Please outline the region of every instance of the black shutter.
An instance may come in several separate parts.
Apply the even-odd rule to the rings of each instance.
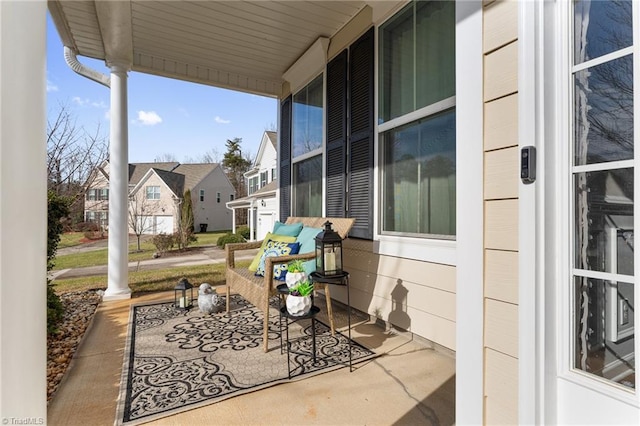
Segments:
[[[326,160],[326,216],[331,217],[344,217],[346,208],[345,203],[345,189],[347,121],[347,87],[348,55],[346,48],[327,65],[326,73],[327,77],[326,98],[327,111]]]
[[[280,121],[280,144],[278,152],[279,158],[279,171],[278,178],[279,182],[280,212],[280,221],[284,223],[290,215],[291,203],[290,205],[291,195],[291,140],[292,106],[292,97],[290,96],[281,102]]]
[[[374,166],[373,161],[374,145],[374,30],[372,28],[359,39],[351,45],[349,63],[349,129],[348,152],[348,209],[347,216],[357,219],[349,234],[350,236],[367,239],[373,239],[373,176]]]

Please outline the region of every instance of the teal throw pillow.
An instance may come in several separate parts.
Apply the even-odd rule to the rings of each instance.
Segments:
[[[304,227],[300,232],[296,238],[296,242],[300,243],[300,248],[299,253],[303,254],[310,253],[315,251],[315,237],[324,230],[320,228]]]
[[[276,257],[280,256],[298,254],[300,245],[297,243],[289,243],[278,241],[269,240],[266,246],[263,254],[261,258],[256,272],[255,273],[256,276],[264,276],[266,260],[267,257]],[[277,279],[284,280],[287,270],[287,263],[274,265],[274,278]]]
[[[297,237],[300,233],[303,228],[303,224],[301,222],[290,224],[285,224],[281,222],[276,221],[274,225],[273,233],[279,235],[283,235]]]

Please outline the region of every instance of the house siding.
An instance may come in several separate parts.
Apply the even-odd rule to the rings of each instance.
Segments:
[[[86,197],[89,189],[109,188],[109,182],[107,178],[99,171],[95,170],[94,172],[96,176],[91,182],[85,193],[84,208],[86,218],[86,212],[91,211],[98,212],[104,211],[108,211],[109,205],[109,200],[87,200]]]
[[[484,4],[483,14],[484,90],[484,192],[485,227],[484,252],[484,423],[489,424],[518,424],[518,261],[518,187],[519,183],[518,154],[518,39],[518,5],[516,1],[504,0]]]
[[[197,233],[200,229],[200,224],[207,224],[207,231],[230,230],[232,225],[232,211],[226,208],[226,204],[230,199],[230,194],[235,194],[235,191],[229,182],[221,167],[217,167],[190,190],[191,192],[194,220],[194,228]],[[205,189],[205,195],[203,203],[200,201],[200,189]],[[217,202],[217,193],[220,192],[220,203]]]
[[[173,217],[173,232],[177,230],[178,216],[176,206],[171,191],[166,185],[163,180],[158,177],[155,173],[151,173],[148,178],[141,186],[134,196],[137,202],[137,208],[145,207],[145,213],[137,212],[141,216],[151,215],[158,216],[169,216]],[[160,199],[156,200],[146,200],[146,186],[160,186]],[[131,226],[131,215],[129,218],[129,232],[134,232]],[[152,233],[152,230],[143,232],[146,233]],[[131,204],[128,209],[131,211]]]

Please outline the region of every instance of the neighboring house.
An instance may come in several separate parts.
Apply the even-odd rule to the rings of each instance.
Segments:
[[[251,240],[262,240],[267,232],[271,231],[275,222],[279,217],[278,208],[278,189],[276,177],[277,169],[277,133],[272,131],[265,131],[263,136],[252,168],[244,174],[249,195],[227,202],[227,207],[234,211],[233,218],[235,218],[235,209],[247,209]],[[233,228],[235,233],[235,222]]]
[[[166,162],[162,163],[133,163],[129,165],[129,232],[147,234],[172,233],[177,230],[180,218],[180,211],[185,190],[191,190],[195,231],[230,229],[232,221],[230,212],[226,209],[224,201],[233,198],[235,191],[220,165],[211,163],[199,164],[181,164],[177,162]],[[105,162],[101,167],[97,168],[86,193],[85,202],[85,220],[96,222],[104,228],[108,226],[108,203],[109,163]]]

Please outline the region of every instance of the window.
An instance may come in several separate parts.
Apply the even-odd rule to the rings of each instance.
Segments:
[[[218,192],[217,191],[216,198],[217,203],[220,203],[221,201],[221,194],[222,193]]]
[[[294,158],[321,148],[322,144],[323,122],[323,75],[321,74],[305,87],[293,96],[293,107],[292,152]]]
[[[234,194],[230,194],[229,199],[231,201],[233,201],[235,199],[235,195]]]
[[[263,187],[267,184],[268,175],[268,171],[266,171],[260,173],[260,185],[261,189]]]
[[[98,194],[99,200],[108,200],[109,198],[109,189],[107,188],[101,188],[99,191],[99,196]]]
[[[321,74],[304,88],[293,96],[292,138],[293,164],[292,200],[293,216],[322,216],[322,155],[321,151],[322,145],[323,119],[323,75]],[[318,155],[309,158],[315,151]]]
[[[276,168],[272,168],[271,171],[271,181],[275,180],[276,178]]]
[[[200,189],[199,192],[199,196],[200,202],[204,202],[205,191],[204,189]]]
[[[455,203],[456,193],[455,82],[455,6],[453,2],[432,1],[411,3],[382,26],[379,32],[380,42],[379,117],[381,165],[381,234],[423,236],[448,239],[455,237],[456,209]]]
[[[295,163],[293,167],[293,183],[294,187],[293,198],[293,215],[304,217],[322,216],[322,156],[318,155],[309,159]]]
[[[249,195],[257,191],[258,189],[258,176],[256,176],[249,179],[249,186],[248,195]]]
[[[95,223],[102,229],[106,229],[108,226],[108,211],[85,211],[85,222],[91,222]]]
[[[86,200],[89,201],[96,201],[97,199],[97,190],[95,189],[89,189],[86,194]]]
[[[146,189],[146,199],[153,200],[159,200],[160,198],[160,186],[147,186]]]

